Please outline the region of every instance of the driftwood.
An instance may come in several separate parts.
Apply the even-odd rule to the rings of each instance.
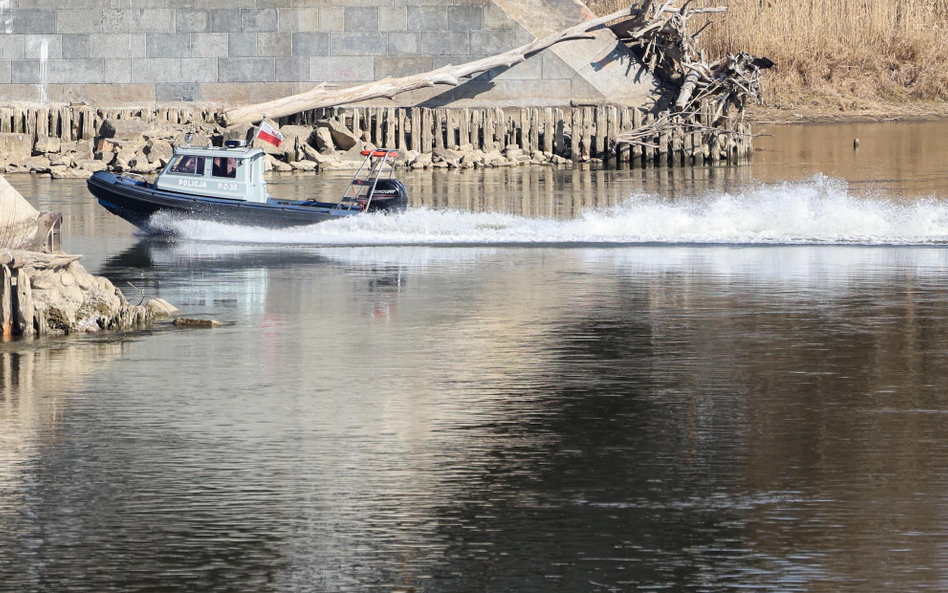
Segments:
[[[267,118],[278,118],[313,109],[353,103],[381,97],[389,98],[408,91],[440,85],[457,86],[466,78],[500,67],[508,67],[524,61],[529,56],[563,41],[587,38],[588,33],[612,21],[630,16],[641,18],[645,15],[642,10],[630,7],[603,17],[585,22],[503,53],[459,65],[448,65],[435,70],[406,77],[396,78],[388,77],[379,81],[342,89],[330,89],[323,83],[304,93],[259,104],[234,108],[224,111],[220,117],[222,125],[229,126],[246,122],[255,123]],[[666,13],[673,17],[680,9],[670,7],[670,1],[651,17],[642,20],[640,36],[657,27],[661,27]]]
[[[80,259],[83,255],[52,254],[33,251],[4,249],[0,249],[0,265],[7,265],[12,268],[57,269],[66,267],[71,263]]]
[[[678,88],[670,110],[662,113],[650,123],[635,129],[623,130],[613,138],[616,142],[652,147],[648,139],[663,134],[712,133],[735,136],[745,134],[718,124],[735,110],[742,119],[747,101],[762,102],[761,70],[774,66],[770,60],[742,52],[711,63],[707,62],[703,52],[698,49],[698,38],[710,21],[693,34],[689,29],[689,21],[693,16],[725,12],[726,7],[695,9],[690,8],[691,0],[687,0],[681,8],[671,8],[672,0],[659,4],[652,0],[645,0],[641,11],[630,20],[610,27],[646,65],[650,71]]]

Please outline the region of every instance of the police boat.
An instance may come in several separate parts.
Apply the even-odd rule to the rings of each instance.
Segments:
[[[239,225],[276,228],[308,225],[368,212],[404,210],[407,205],[407,191],[402,183],[393,177],[397,152],[388,148],[361,151],[365,159],[342,196],[336,201],[274,199],[269,196],[264,178],[265,151],[234,142],[222,147],[179,147],[153,183],[138,174],[97,172],[87,180],[88,188],[102,206],[141,229],[153,234],[169,233],[168,228],[151,222],[154,214],[163,213],[189,220],[203,220]]]

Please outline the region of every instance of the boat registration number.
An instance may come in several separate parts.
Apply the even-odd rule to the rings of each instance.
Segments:
[[[218,183],[217,190],[233,191],[237,191],[238,188],[236,183]]]

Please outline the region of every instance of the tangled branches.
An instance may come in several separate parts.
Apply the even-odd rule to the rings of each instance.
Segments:
[[[674,7],[675,0],[644,0],[642,7],[630,19],[610,27],[616,34],[642,61],[651,72],[677,90],[670,111],[663,112],[650,123],[635,130],[623,132],[615,139],[619,142],[649,145],[646,139],[675,130],[680,133],[707,132],[742,135],[732,128],[720,126],[723,118],[730,118],[735,111],[742,119],[747,101],[762,102],[761,69],[773,67],[773,61],[743,52],[709,63],[698,45],[699,36],[713,21],[709,20],[693,34],[688,23],[694,16],[727,12],[727,7],[707,8],[691,8],[692,0],[686,0],[681,7]],[[704,117],[698,116],[704,110]]]

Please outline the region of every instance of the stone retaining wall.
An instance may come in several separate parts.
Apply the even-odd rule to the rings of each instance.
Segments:
[[[572,25],[591,15],[578,0],[453,0],[449,3],[433,0],[191,0],[0,0],[0,102],[84,102],[97,106],[139,105],[180,101],[231,104],[247,104],[297,93],[323,81],[345,85],[419,73],[448,64],[462,63],[511,49],[549,32],[542,27],[552,22],[558,27]],[[386,105],[495,105],[552,106],[605,99],[639,105],[649,100],[653,84],[647,75],[639,81],[627,76],[635,58],[605,30],[602,40],[569,41],[570,50],[545,51],[511,68],[491,71],[455,89],[438,88],[406,93]]]

